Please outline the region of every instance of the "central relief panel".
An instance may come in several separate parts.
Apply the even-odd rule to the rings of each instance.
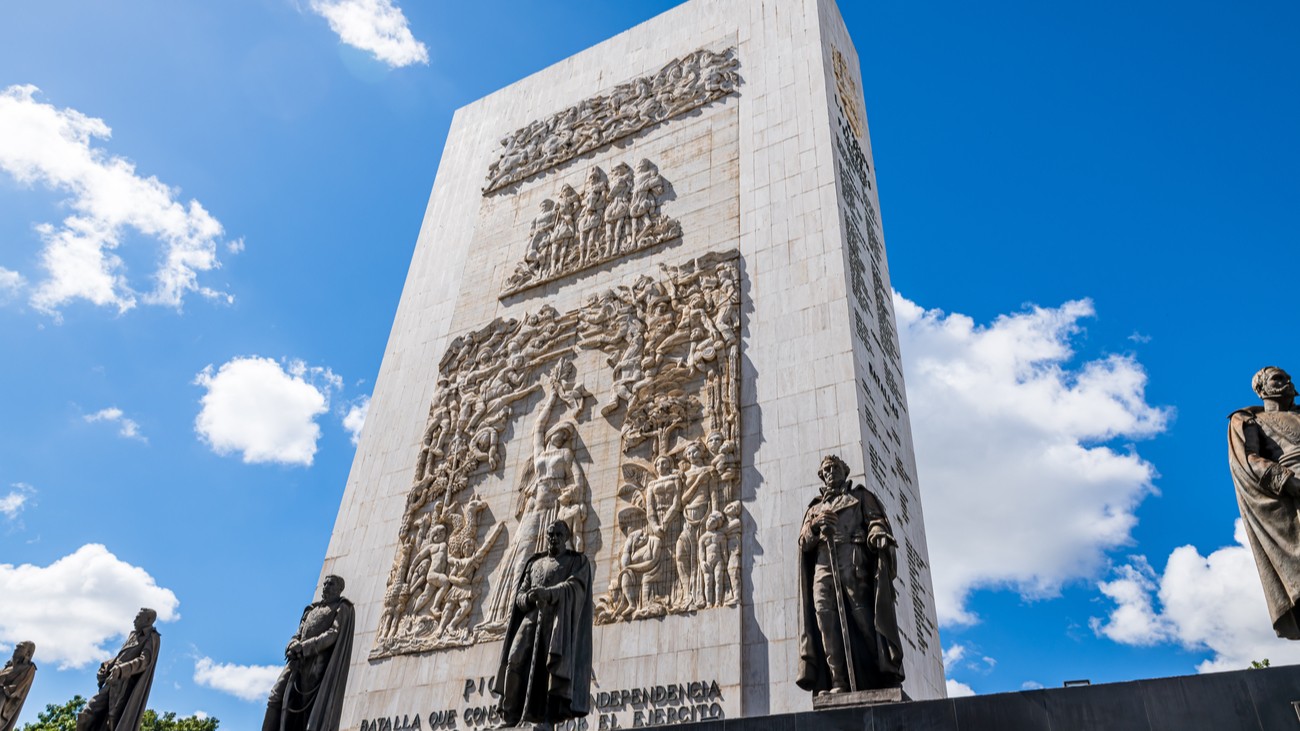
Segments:
[[[660,73],[620,85],[614,92],[662,95],[644,121],[642,135],[574,159],[537,157],[505,174],[499,159],[488,174],[516,185],[488,184],[475,243],[481,254],[464,273],[450,342],[438,361],[438,375],[400,528],[371,659],[464,646],[502,639],[518,574],[527,558],[544,549],[546,526],[562,519],[573,529],[574,544],[596,563],[595,622],[600,625],[703,612],[736,611],[742,584],[739,390],[743,269],[738,253],[736,89],[739,83],[734,50],[700,50],[669,63]],[[600,111],[621,100],[614,95],[595,97],[579,106]],[[525,128],[532,134],[557,125],[544,119]]]

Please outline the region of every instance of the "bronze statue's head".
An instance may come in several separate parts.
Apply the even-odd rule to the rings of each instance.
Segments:
[[[1252,388],[1260,398],[1266,400],[1294,400],[1297,392],[1288,373],[1280,368],[1273,366],[1267,366],[1256,373],[1252,380]]]
[[[157,616],[157,612],[149,608],[141,608],[137,614],[134,621],[134,626],[136,630],[142,630],[147,627],[152,626],[156,620]]]
[[[322,583],[321,595],[323,600],[327,602],[337,600],[342,594],[345,584],[344,579],[336,575],[326,575]]]
[[[824,456],[817,474],[827,488],[841,485],[849,474],[849,469],[846,463],[837,455],[832,454]]]
[[[16,664],[25,664],[30,662],[34,656],[35,646],[34,642],[30,641],[22,641],[17,643],[14,650],[13,659]]]
[[[557,556],[564,551],[570,540],[572,531],[568,523],[562,520],[556,520],[546,530],[548,553],[553,556]]]

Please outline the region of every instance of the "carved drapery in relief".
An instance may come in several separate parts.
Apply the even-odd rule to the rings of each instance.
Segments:
[[[638,78],[618,86],[607,94],[595,96],[544,119],[537,120],[503,138],[499,157],[489,168],[484,193],[489,193],[714,101],[734,92],[740,84],[736,49],[732,47],[720,52],[701,49],[671,61],[655,74]]]
[[[662,214],[660,208],[668,184],[651,161],[643,158],[634,169],[626,163],[617,164],[608,176],[599,166],[591,167],[581,194],[568,184],[562,186],[556,198],[543,200],[529,231],[529,242],[524,259],[507,280],[503,298],[562,277],[681,237],[681,227],[677,221]]]
[[[562,314],[547,305],[520,320],[502,319],[453,340],[442,360],[386,591],[373,658],[462,646],[501,638],[515,564],[537,550],[537,527],[557,518],[569,521],[578,544],[591,538],[586,529],[592,491],[616,495],[617,514],[599,521],[614,531],[599,542],[610,551],[611,586],[598,601],[598,621],[603,623],[735,604],[738,595],[741,535],[739,489],[739,276],[736,252],[702,256],[589,298],[580,309]],[[598,417],[618,432],[621,484],[588,484],[579,460],[578,425],[588,393],[574,357],[582,351],[599,351],[612,372],[610,391],[597,395]],[[484,477],[503,468],[505,452],[526,440],[502,440],[525,398],[540,392],[543,396],[534,416],[512,502],[516,509],[504,522],[484,525],[485,502],[476,492]],[[506,532],[504,556],[493,570],[493,596],[487,596],[488,578],[479,568]]]

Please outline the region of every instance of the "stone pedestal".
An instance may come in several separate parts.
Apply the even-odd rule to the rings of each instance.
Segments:
[[[908,702],[912,699],[899,687],[894,688],[871,689],[854,692],[834,693],[824,693],[817,695],[813,698],[813,710],[818,711],[858,707],[892,703]]]

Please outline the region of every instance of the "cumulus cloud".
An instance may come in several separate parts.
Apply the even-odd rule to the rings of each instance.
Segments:
[[[947,697],[952,698],[973,696],[976,694],[970,686],[952,679],[946,679]]]
[[[331,28],[344,43],[370,53],[376,58],[394,68],[420,63],[428,64],[428,48],[413,37],[404,14],[391,0],[311,0],[310,6],[313,11],[327,20]]]
[[[370,404],[370,397],[367,396],[362,398],[359,402],[352,404],[343,419],[343,426],[350,434],[353,445],[358,444],[361,433],[364,426]]]
[[[173,592],[158,585],[145,570],[120,560],[102,545],[88,544],[47,566],[0,564],[0,643],[11,646],[24,639],[36,642],[40,657],[57,664],[60,669],[79,668],[110,657],[141,606],[157,610],[159,621],[168,622],[179,618],[177,598]]]
[[[184,205],[176,199],[177,192],[152,176],[141,178],[132,162],[94,146],[95,139],[108,139],[112,131],[104,121],[69,108],[60,109],[37,100],[38,87],[17,84],[0,91],[0,167],[22,185],[40,185],[68,196],[63,203],[72,213],[58,225],[43,222],[35,227],[44,244],[40,258],[47,275],[35,288],[29,300],[36,309],[57,315],[58,308],[78,298],[125,312],[142,302],[179,308],[188,292],[229,300],[229,296],[198,284],[198,274],[217,268],[216,246],[223,233],[222,225],[195,199]],[[150,288],[141,295],[127,279],[125,263],[115,252],[128,230],[156,240],[162,246]]]
[[[328,411],[331,390],[341,389],[342,380],[327,368],[309,367],[300,360],[289,361],[287,369],[273,359],[254,356],[234,358],[216,369],[210,364],[197,375],[194,383],[206,389],[195,424],[196,432],[218,454],[241,453],[244,463],[278,463],[311,466],[321,430],[315,418]]]
[[[148,443],[147,438],[140,432],[138,423],[124,415],[121,409],[114,407],[109,407],[83,417],[87,423],[104,422],[115,423],[118,427],[118,434],[122,437]]]
[[[9,492],[0,497],[0,515],[11,521],[17,520],[22,511],[28,506],[31,497],[36,491],[32,486],[21,482],[12,484]]]
[[[948,648],[941,650],[942,662],[946,669],[952,670],[964,658],[966,651],[965,646],[955,643]]]
[[[1079,321],[1094,314],[1091,301],[1073,301],[1056,308],[1033,307],[981,325],[964,315],[924,309],[894,293],[920,480],[923,490],[938,617],[946,625],[971,624],[978,619],[965,605],[971,591],[981,588],[1011,588],[1030,599],[1054,596],[1064,582],[1097,576],[1105,564],[1105,552],[1130,542],[1137,504],[1153,490],[1154,467],[1129,449],[1116,449],[1114,442],[1152,436],[1164,430],[1171,413],[1145,402],[1146,372],[1132,357],[1114,355],[1072,366],[1071,339],[1080,331]]]
[[[246,701],[265,701],[281,670],[279,666],[242,665],[216,662],[209,657],[204,656],[196,661],[193,679],[196,684],[235,696]]]
[[[0,267],[0,304],[5,304],[15,299],[26,285],[26,280],[19,272],[2,267]]]
[[[1196,667],[1202,673],[1249,668],[1251,661],[1269,659],[1272,664],[1300,664],[1300,648],[1296,643],[1278,638],[1273,631],[1266,603],[1241,519],[1235,521],[1235,545],[1223,547],[1203,557],[1191,544],[1173,550],[1162,574],[1156,574],[1144,556],[1135,556],[1115,570],[1115,579],[1099,583],[1099,589],[1117,605],[1105,619],[1093,618],[1091,625],[1098,634],[1124,644],[1146,646],[1172,642],[1192,651],[1211,651],[1215,654]]]

